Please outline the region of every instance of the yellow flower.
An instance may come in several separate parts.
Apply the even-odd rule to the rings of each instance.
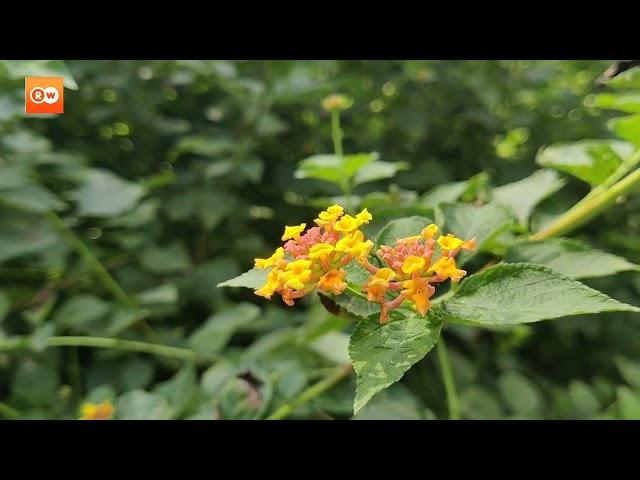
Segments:
[[[441,248],[448,251],[455,250],[461,247],[464,241],[451,234],[446,235],[448,236],[440,236],[437,241]]]
[[[335,249],[336,251],[345,253],[354,257],[363,257],[367,255],[373,246],[373,242],[370,240],[364,241],[364,234],[359,230],[357,230],[351,234],[344,237],[336,243]]]
[[[462,242],[461,248],[467,250],[474,250],[476,247],[476,241],[475,237],[470,240]]]
[[[287,280],[282,278],[283,274],[290,276],[290,272],[283,272],[276,268],[269,272],[267,276],[267,282],[264,286],[259,289],[255,291],[255,294],[261,296],[265,298],[270,299],[274,292],[278,290],[282,285],[280,280]]]
[[[339,295],[346,289],[347,285],[344,280],[346,276],[346,271],[341,269],[342,270],[332,270],[328,272],[320,278],[317,284],[317,288],[323,291],[328,292],[334,293],[335,295]]]
[[[304,284],[308,282],[312,274],[310,267],[312,262],[308,260],[302,259],[289,263],[286,268],[286,269],[291,275],[284,285],[285,288],[290,288],[296,290],[300,290],[304,288]]]
[[[106,420],[111,419],[114,412],[114,408],[111,402],[107,400],[99,404],[96,404],[88,402],[83,403],[80,408],[81,412],[80,420]]]
[[[359,224],[360,225],[364,224],[368,224],[372,219],[372,215],[370,213],[367,209],[368,208],[364,208],[361,212],[356,215],[356,217],[355,217]]]
[[[369,301],[384,301],[387,290],[389,286],[389,281],[396,277],[396,273],[392,270],[386,267],[381,269],[374,275],[369,277],[369,280],[366,286],[366,290]]]
[[[436,235],[438,231],[438,227],[434,224],[429,224],[428,226],[423,229],[421,233],[422,237],[426,240],[430,240]]]
[[[280,260],[284,258],[284,249],[281,247],[279,247],[272,256],[266,259],[256,258],[255,261],[255,268],[265,269],[270,267]]]
[[[450,278],[454,282],[458,282],[461,278],[465,276],[467,272],[465,270],[457,269],[455,259],[450,257],[442,257],[427,271],[436,273],[444,279]]]
[[[310,248],[308,256],[313,259],[325,260],[334,250],[334,246],[326,243],[319,243],[314,245]]]
[[[347,214],[346,214],[338,221],[337,221],[333,227],[334,230],[344,233],[344,234],[352,232],[360,226],[359,221],[355,218]]]
[[[335,204],[328,208],[324,211],[320,212],[319,217],[313,221],[320,227],[324,227],[333,222],[337,220],[343,214],[344,210],[342,206]]]
[[[285,226],[285,230],[281,240],[284,241],[291,239],[298,240],[300,237],[300,235],[304,230],[306,226],[306,222],[296,226]]]
[[[429,298],[431,293],[429,284],[423,278],[418,278],[405,281],[403,284],[404,288],[401,293],[403,294],[406,299],[413,303],[416,309],[421,315],[425,315],[429,309],[431,305]]]
[[[412,273],[421,271],[425,266],[425,259],[421,257],[413,256],[408,256],[404,261],[402,267],[402,271],[407,274],[412,274]]]

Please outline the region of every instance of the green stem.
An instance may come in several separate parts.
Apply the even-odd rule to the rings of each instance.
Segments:
[[[342,133],[340,125],[340,111],[333,111],[331,114],[331,134],[333,142],[335,154],[341,157],[343,156],[342,139]]]
[[[78,336],[54,336],[47,339],[46,343],[48,347],[60,347],[64,346],[75,347],[88,347],[112,349],[145,353],[184,360],[196,361],[197,357],[196,352],[188,349],[158,344],[104,337]],[[16,350],[29,348],[31,344],[29,337],[17,336],[19,337],[12,337],[0,342],[0,352]]]
[[[331,388],[352,373],[352,364],[347,364],[334,370],[322,380],[316,383],[304,391],[297,397],[290,402],[286,403],[277,409],[277,410],[267,417],[267,420],[279,420],[287,417],[299,407]]]
[[[634,154],[620,164],[616,171],[609,176],[604,182],[591,190],[576,206],[585,203],[589,200],[605,192],[610,187],[620,180],[630,171],[640,164],[640,148]]]
[[[0,402],[0,415],[1,415],[6,418],[12,420],[16,420],[20,418],[21,417],[20,412],[15,409],[12,407],[2,402]]]
[[[46,216],[61,234],[66,237],[70,244],[100,279],[107,290],[111,292],[118,302],[125,304],[132,304],[134,303],[128,296],[93,253],[77,235],[64,222],[58,215],[51,211],[48,211]]]
[[[619,197],[624,195],[640,184],[640,169],[638,169],[603,192],[587,201],[573,208],[561,216],[548,227],[531,236],[531,240],[539,240],[555,236],[566,234],[581,226],[616,202]]]
[[[453,373],[449,359],[446,345],[442,336],[440,336],[437,345],[437,353],[445,388],[449,413],[449,419],[454,420],[460,420],[459,405],[459,401],[455,385]]]

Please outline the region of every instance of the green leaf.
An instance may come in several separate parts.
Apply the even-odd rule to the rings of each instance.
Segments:
[[[498,384],[504,401],[509,407],[514,414],[529,417],[534,417],[539,416],[543,406],[543,398],[538,388],[530,380],[518,373],[514,372],[509,372],[502,375],[498,378]]]
[[[607,82],[607,87],[622,89],[640,89],[640,69],[630,69],[615,77]]]
[[[350,361],[348,350],[349,342],[349,337],[345,332],[330,331],[325,334],[317,338],[308,344],[310,349],[330,361],[337,364],[344,365],[348,364]]]
[[[615,133],[618,137],[631,142],[637,146],[640,146],[640,114],[611,119],[608,123],[608,128]]]
[[[394,246],[397,239],[421,234],[421,230],[433,221],[425,217],[419,216],[412,216],[404,218],[392,220],[385,225],[379,232],[375,239],[375,244],[379,246],[383,245]]]
[[[467,240],[476,237],[477,249],[471,252],[462,251],[456,259],[459,265],[463,265],[479,251],[483,250],[484,245],[495,235],[510,227],[515,221],[508,209],[501,205],[490,203],[480,207],[464,204],[455,204],[441,203],[439,207],[443,217],[441,228],[441,233],[451,233],[462,239]]]
[[[616,170],[623,160],[632,154],[634,150],[634,146],[626,142],[614,140],[583,140],[572,143],[560,143],[541,149],[538,153],[536,160],[539,165],[552,168],[572,175],[594,186],[602,183]]]
[[[618,272],[634,270],[639,270],[640,266],[634,264],[621,257],[599,250],[577,240],[561,238],[556,238],[539,241],[525,241],[511,245],[506,252],[505,261],[511,263],[526,262],[544,265],[570,277],[577,278],[590,278],[611,275]]]
[[[58,390],[60,386],[60,378],[57,367],[50,363],[38,363],[30,359],[24,359],[19,365],[15,372],[12,387],[12,392],[13,396],[29,405],[44,406],[50,406],[55,403],[58,398]]]
[[[468,187],[469,181],[462,181],[460,182],[456,182],[438,185],[420,197],[417,201],[420,206],[436,208],[441,202],[451,203],[455,202],[464,194]]]
[[[116,415],[119,420],[170,420],[173,416],[173,411],[169,403],[162,395],[155,393],[150,393],[143,390],[134,390],[120,395],[116,408]]]
[[[271,401],[273,394],[273,386],[271,381],[267,378],[260,376],[255,379],[255,383],[243,378],[234,377],[226,382],[216,397],[215,402],[220,413],[220,418],[234,420],[249,420],[258,419],[262,417],[266,411]]]
[[[640,420],[640,394],[632,391],[626,387],[619,387],[618,392],[617,407],[620,419],[625,420]]]
[[[613,311],[640,312],[640,308],[617,301],[600,292],[549,268],[539,265],[523,263],[500,264],[470,276],[462,282],[451,299],[445,300],[436,307],[452,322],[481,326],[500,326],[534,322],[566,316]]]
[[[78,205],[78,214],[82,216],[109,217],[118,216],[132,209],[144,194],[144,189],[140,185],[121,178],[110,172],[105,170],[93,169],[86,174],[85,183],[76,193]]]
[[[244,287],[254,289],[258,289],[265,284],[269,270],[252,268],[252,269],[236,277],[217,284],[217,287]]]
[[[485,388],[480,386],[472,386],[460,395],[460,409],[462,414],[465,418],[472,419],[486,420],[497,419],[502,416],[502,407],[496,396]]]
[[[317,155],[306,158],[299,163],[295,174],[295,178],[304,179],[311,178],[329,182],[343,186],[349,182],[359,170],[366,165],[376,161],[378,157],[377,153],[360,153],[358,154],[345,155],[341,157],[336,155]]]
[[[136,298],[139,303],[146,306],[161,305],[172,305],[178,303],[178,290],[175,284],[163,284],[144,291],[136,295]]]
[[[11,301],[8,295],[4,292],[0,291],[0,324],[11,310]]]
[[[526,224],[536,205],[544,199],[557,191],[565,185],[565,182],[558,177],[557,173],[551,170],[538,170],[528,177],[521,180],[498,187],[493,190],[494,200],[500,204],[509,207],[516,215],[521,224]]]
[[[380,325],[378,316],[372,316],[358,322],[352,335],[349,346],[349,353],[357,376],[356,383],[356,394],[354,402],[354,415],[377,393],[398,381],[411,366],[423,358],[435,345],[440,333],[441,323],[430,313],[425,318],[412,313],[406,314],[396,311],[391,314],[390,321],[384,325]]]
[[[353,179],[353,185],[358,185],[370,182],[393,177],[400,171],[407,170],[410,165],[406,162],[391,162],[373,161],[358,170]]]
[[[187,270],[191,265],[191,261],[188,252],[182,243],[176,242],[166,246],[151,246],[142,250],[139,256],[140,263],[146,269],[151,272],[161,274],[181,272]]]
[[[78,86],[67,66],[64,61],[60,60],[6,60],[1,62],[7,66],[7,69],[9,78],[23,80],[25,76],[46,77],[63,77],[64,87],[73,90],[78,90]]]
[[[173,409],[176,416],[182,414],[192,401],[198,392],[196,373],[194,366],[191,364],[187,364],[174,376],[170,379],[164,382],[159,384],[154,388],[153,392],[161,395],[166,398]]]
[[[605,109],[609,109],[621,111],[628,113],[640,113],[640,93],[604,93],[596,96],[595,99],[595,106]]]
[[[191,335],[189,342],[191,347],[199,354],[205,357],[213,357],[224,348],[233,334],[240,328],[250,323],[258,317],[260,313],[260,309],[255,305],[247,303],[241,303],[227,310],[217,314],[212,315],[206,322]]]
[[[85,330],[89,327],[91,323],[104,317],[111,308],[110,304],[91,294],[80,294],[72,297],[63,304],[55,313],[53,320],[59,327]]]
[[[425,420],[425,410],[422,406],[418,398],[414,395],[402,384],[396,384],[381,392],[354,416],[352,420]]]
[[[29,212],[40,213],[46,212],[52,210],[60,210],[65,208],[66,204],[50,191],[38,185],[32,184],[22,186],[15,188],[0,191],[0,202]]]
[[[13,212],[2,210],[0,213],[0,263],[17,257],[42,251],[53,247],[60,243],[60,238],[49,222],[38,216],[12,211]]]
[[[143,389],[149,386],[153,380],[156,371],[155,364],[150,360],[146,358],[133,358],[126,361],[119,370],[119,378],[118,384],[121,390],[125,391],[139,389]]]
[[[330,298],[334,300],[336,304],[349,313],[358,317],[365,318],[374,315],[379,316],[381,309],[379,303],[368,301],[366,297],[356,297],[349,294],[344,294],[337,296],[331,296]]]
[[[618,355],[614,359],[617,368],[621,375],[628,384],[633,388],[640,391],[640,363]]]

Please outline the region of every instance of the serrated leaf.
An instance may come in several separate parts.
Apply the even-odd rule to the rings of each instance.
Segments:
[[[608,128],[619,137],[623,139],[631,142],[637,146],[640,146],[640,114],[618,118],[611,119],[608,123]]]
[[[217,284],[217,287],[244,287],[254,289],[258,289],[265,284],[269,270],[254,268],[236,277]]]
[[[358,322],[351,337],[349,348],[349,353],[357,376],[356,385],[356,395],[354,401],[354,415],[358,412],[375,394],[398,381],[411,366],[423,358],[435,345],[440,333],[441,324],[431,313],[422,318],[416,314],[405,314],[397,311],[392,313],[388,323],[380,325],[378,316],[372,316]]]
[[[412,236],[419,235],[422,229],[434,221],[425,217],[419,216],[413,216],[392,220],[385,225],[379,232],[375,239],[375,244],[379,246],[383,245],[394,246],[397,239]]]
[[[78,214],[84,216],[107,217],[114,217],[122,214],[132,209],[144,194],[144,189],[140,185],[121,178],[106,170],[93,169],[86,174],[85,183],[76,193],[78,204]]]
[[[406,162],[391,162],[373,161],[358,170],[353,179],[353,185],[358,185],[387,178],[391,178],[401,171],[409,169],[409,164]]]
[[[538,170],[530,176],[521,180],[498,187],[493,190],[494,200],[498,203],[512,209],[521,223],[526,224],[536,205],[544,199],[557,191],[566,184],[553,170]]]
[[[626,142],[614,140],[583,140],[576,142],[555,144],[542,149],[537,153],[536,161],[539,165],[552,168],[572,175],[594,186],[603,182],[616,170],[623,160],[632,154],[634,150],[634,146]]]
[[[611,275],[618,272],[634,270],[639,270],[640,266],[634,264],[621,257],[594,248],[582,242],[572,239],[556,238],[539,241],[525,241],[511,245],[506,252],[505,261],[511,263],[523,262],[544,265],[570,277],[577,278],[590,278]]]
[[[463,265],[479,251],[483,249],[484,244],[496,234],[503,231],[514,223],[515,219],[505,206],[492,203],[479,207],[466,204],[455,204],[441,203],[439,207],[443,217],[441,228],[441,233],[451,233],[462,239],[467,240],[476,237],[477,249],[472,252],[462,251],[456,258],[458,264]]]
[[[547,267],[539,265],[523,263],[500,264],[470,276],[462,282],[451,299],[445,300],[436,307],[452,322],[481,326],[500,326],[534,322],[566,316],[613,311],[640,312],[640,308],[617,301],[604,294]]]

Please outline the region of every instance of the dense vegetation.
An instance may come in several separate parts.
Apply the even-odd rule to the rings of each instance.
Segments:
[[[608,62],[566,61],[45,61],[0,62],[0,418],[97,418],[108,401],[104,416],[126,419],[383,418],[640,418],[640,315],[631,311],[595,313],[533,323],[513,305],[514,325],[445,323],[440,334],[447,347],[420,358],[398,381],[354,409],[356,382],[348,347],[356,317],[371,314],[337,299],[340,316],[331,300],[310,294],[289,308],[274,298],[270,303],[246,289],[215,287],[254,267],[254,258],[267,258],[281,242],[283,225],[311,224],[318,212],[337,202],[354,214],[366,207],[374,219],[363,229],[371,239],[417,235],[429,219],[460,236],[479,237],[478,251],[463,260],[470,275],[496,263],[527,262],[549,266],[565,281],[582,283],[628,305],[640,306],[640,213],[637,182],[610,198],[597,215],[546,235],[562,215],[587,194],[594,198],[637,170],[640,133],[640,74],[630,70],[597,92],[594,81],[608,67]],[[24,117],[24,75],[65,76],[65,114],[50,118]],[[354,168],[316,163],[342,148],[345,154],[364,154]],[[349,97],[337,121],[322,100],[337,92]],[[447,308],[451,318],[461,314],[460,300]],[[564,315],[578,312],[559,299]],[[488,294],[497,299],[512,286]],[[546,243],[522,241],[533,234]],[[470,293],[463,281],[458,294]]]

